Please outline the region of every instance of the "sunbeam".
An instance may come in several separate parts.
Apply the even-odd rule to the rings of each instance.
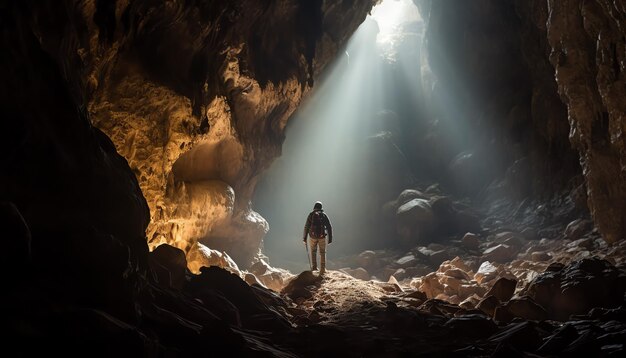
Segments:
[[[270,224],[270,231],[265,239],[264,250],[274,264],[295,270],[302,270],[305,255],[300,242],[305,217],[316,200],[322,201],[327,212],[331,217],[336,238],[329,252],[330,260],[338,255],[366,248],[376,247],[387,228],[378,224],[380,209],[386,201],[393,199],[402,188],[415,183],[415,172],[404,163],[405,134],[416,129],[417,116],[420,110],[421,82],[419,49],[423,34],[422,20],[416,7],[408,0],[395,1],[387,0],[373,9],[372,13],[352,36],[343,53],[320,83],[307,103],[290,122],[283,151],[285,155],[275,162],[258,187],[254,205]]]

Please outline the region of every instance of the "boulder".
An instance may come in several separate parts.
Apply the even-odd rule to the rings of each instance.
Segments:
[[[421,278],[421,285],[419,286],[419,290],[425,293],[428,298],[433,298],[440,294],[444,292],[444,287],[442,283],[440,283],[439,279],[436,273],[433,272]]]
[[[406,277],[411,277],[422,276],[426,275],[431,272],[432,272],[432,270],[429,266],[422,264],[418,264],[417,266],[405,268],[404,270],[406,273]]]
[[[498,272],[498,268],[489,261],[484,261],[480,266],[478,270],[474,276],[474,279],[479,283],[487,282],[491,280],[497,276]]]
[[[429,261],[433,266],[437,267],[441,265],[444,261],[449,260],[452,255],[445,249],[443,250],[441,250],[433,252],[429,255]]]
[[[319,285],[323,278],[320,276],[315,275],[310,271],[304,271],[287,282],[286,286],[282,289],[281,293],[288,296],[294,300],[299,297],[310,297],[313,295],[305,288],[308,286],[314,286]]]
[[[457,256],[452,259],[453,260],[444,261],[439,267],[438,271],[440,272],[444,272],[451,269],[458,269],[465,272],[465,273],[469,273],[472,271],[469,265],[458,256]]]
[[[459,304],[459,306],[463,308],[468,310],[476,308],[481,299],[478,295],[474,294],[472,294],[472,295],[468,297]]]
[[[536,252],[532,252],[531,255],[531,260],[537,262],[542,262],[550,260],[553,257],[548,254],[548,253],[542,251],[538,251]]]
[[[396,259],[396,264],[399,266],[404,268],[413,266],[418,263],[418,259],[413,254],[409,254],[405,256],[404,256],[397,260]]]
[[[517,281],[502,277],[498,279],[487,293],[486,296],[493,296],[497,298],[501,302],[505,302],[511,299],[515,291]]]
[[[418,291],[413,291],[405,294],[404,297],[407,298],[412,298],[424,301],[427,300],[427,296],[424,292],[417,290]]]
[[[520,234],[514,232],[507,231],[496,234],[493,241],[498,244],[506,244],[506,245],[518,248],[522,246],[524,242],[524,237]]]
[[[201,243],[196,242],[191,248],[187,254],[187,259],[189,270],[197,275],[200,271],[200,268],[214,266],[220,267],[240,276],[243,276],[238,266],[227,253],[212,249]],[[256,276],[261,273],[253,272]]]
[[[584,219],[576,219],[568,224],[565,229],[564,233],[564,237],[569,240],[576,240],[580,238],[587,232],[590,230],[593,224],[590,220]]]
[[[514,250],[512,246],[504,244],[500,244],[486,249],[483,253],[483,259],[487,261],[491,261],[495,262],[504,263],[508,262],[514,259],[516,255],[516,251]]]
[[[472,283],[468,283],[470,284],[462,284],[459,288],[459,296],[464,297],[468,297],[474,295],[478,295],[476,296],[482,297],[484,296],[487,290],[486,288],[478,284]]]
[[[378,257],[376,252],[371,250],[367,250],[360,253],[356,259],[356,263],[358,267],[362,267],[368,270],[376,269],[376,268],[380,267],[380,261]]]
[[[149,255],[151,267],[157,271],[157,278],[160,284],[166,287],[171,287],[177,289],[182,289],[185,283],[185,275],[187,268],[187,263],[185,254],[182,250],[167,244],[162,244],[154,249]]]
[[[261,258],[251,266],[249,270],[253,273],[262,284],[268,288],[276,292],[280,292],[288,280],[294,276],[293,274],[286,270],[270,266],[265,260]]]
[[[523,292],[530,297],[537,303],[546,309],[551,319],[566,320],[570,315],[587,313],[590,309],[597,307],[612,308],[623,304],[624,294],[626,290],[626,276],[618,269],[611,265],[608,261],[594,258],[577,261],[563,267],[551,266],[529,283]]]
[[[405,278],[409,278],[408,274],[407,276],[407,272],[404,268],[400,268],[396,270],[392,275],[394,277],[398,280],[404,280]]]
[[[529,297],[521,297],[512,299],[505,304],[506,309],[509,311],[512,316],[522,318],[526,320],[539,321],[547,320],[548,316],[546,310],[535,302]]]
[[[418,190],[412,189],[407,189],[403,191],[402,191],[398,197],[396,201],[398,206],[401,206],[405,204],[414,199],[421,199],[426,200],[429,198],[425,194]]]
[[[397,232],[406,243],[413,243],[425,241],[427,235],[431,233],[434,228],[434,216],[431,208],[429,202],[423,199],[414,199],[400,206],[396,213],[396,226]]]
[[[256,284],[262,287],[265,287],[257,278],[254,274],[250,273],[246,273],[244,276],[244,281],[248,284],[252,286],[252,285]]]
[[[477,250],[479,247],[480,242],[479,239],[478,235],[477,235],[473,233],[469,232],[465,234],[461,240],[462,246],[469,250]]]
[[[188,295],[201,301],[208,310],[214,311],[216,307],[221,307],[225,310],[233,310],[238,314],[242,327],[253,329],[270,329],[281,331],[291,327],[284,317],[274,310],[270,309],[256,292],[261,289],[248,284],[237,275],[216,266],[202,267],[199,275],[192,275],[190,280],[185,286],[184,292]]]
[[[476,306],[476,308],[480,309],[482,311],[486,314],[493,317],[495,313],[496,307],[498,307],[500,303],[498,299],[494,296],[487,296],[480,300]]]

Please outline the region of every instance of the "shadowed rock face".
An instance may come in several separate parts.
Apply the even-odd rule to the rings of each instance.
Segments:
[[[240,264],[246,265],[257,251],[269,224],[249,206],[258,175],[279,155],[288,119],[313,84],[314,79],[365,17],[374,1],[226,1],[120,1],[69,0],[60,2],[44,1],[7,6],[6,14],[21,18],[24,33],[37,39],[38,49],[61,74],[48,82],[57,89],[63,89],[89,120],[113,141],[110,150],[118,152],[127,160],[151,211],[146,234],[151,248],[167,242],[188,252],[198,239],[213,248],[229,251]],[[42,103],[40,107],[55,110],[58,101],[39,93],[53,103]],[[22,94],[27,98],[35,94],[35,90]]]
[[[463,177],[463,184],[476,183],[475,187],[459,188],[473,195],[495,178],[504,177],[505,192],[514,197],[523,198],[579,188],[579,199],[571,198],[586,204],[598,229],[608,243],[612,243],[626,237],[626,154],[624,97],[626,89],[624,75],[626,6],[621,2],[606,0],[585,1],[583,5],[577,1],[474,1],[470,2],[415,0],[427,22],[426,45],[430,66],[436,78],[433,92],[425,94],[435,99],[454,98],[458,108],[456,117],[443,118],[466,130],[464,141],[451,143],[473,154],[476,161],[469,172],[450,171],[455,178]],[[481,167],[487,161],[489,168]]]

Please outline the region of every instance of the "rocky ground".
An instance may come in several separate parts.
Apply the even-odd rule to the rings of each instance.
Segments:
[[[608,246],[585,217],[573,219],[565,208],[570,204],[560,203],[551,222],[539,222],[540,212],[530,206],[517,225],[507,224],[506,215],[487,214],[481,224],[486,229],[426,245],[419,245],[404,251],[392,250],[366,251],[330,263],[331,270],[321,277],[318,272],[305,271],[295,276],[287,271],[273,268],[261,259],[247,271],[241,271],[228,260],[216,262],[231,272],[232,281],[238,276],[244,279],[267,306],[266,318],[281,328],[272,333],[267,347],[273,347],[270,355],[293,354],[297,356],[316,356],[330,352],[347,356],[400,356],[408,354],[430,356],[452,355],[457,356],[544,356],[586,354],[600,356],[623,356],[626,333],[626,273],[625,269],[626,242]],[[269,329],[264,323],[258,322],[255,334]],[[219,269],[200,268],[200,277]],[[221,258],[228,255],[213,253]],[[490,223],[497,228],[489,229]]]
[[[10,337],[8,347],[26,355],[55,352],[66,354],[168,356],[212,355],[220,352],[240,356],[316,356],[332,354],[351,357],[376,356],[548,356],[583,354],[597,356],[623,356],[626,333],[626,274],[624,267],[626,244],[606,245],[585,220],[575,220],[564,226],[558,237],[548,238],[528,230],[499,230],[465,234],[457,240],[417,246],[406,251],[369,251],[332,263],[335,267],[322,277],[316,272],[306,271],[296,275],[269,265],[262,259],[246,271],[240,269],[225,253],[208,249],[202,251],[202,259],[211,267],[189,267],[183,250],[164,244],[148,255],[148,271],[134,273],[119,263],[99,263],[88,272],[75,271],[73,261],[45,273],[40,265],[25,265],[20,279],[8,282],[6,321]],[[87,249],[81,259],[93,262],[98,255]],[[15,233],[24,231],[19,221],[14,221]]]

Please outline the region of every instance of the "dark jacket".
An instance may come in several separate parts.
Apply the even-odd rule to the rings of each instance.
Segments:
[[[317,211],[321,212],[323,224],[328,235],[329,239],[329,241],[332,241],[333,236],[332,232],[332,228],[330,220],[326,214],[324,213],[322,209],[318,209],[320,210],[315,210],[310,213],[309,214],[306,221],[304,228],[303,240],[306,240],[308,234],[311,227],[312,222],[313,214]]]

